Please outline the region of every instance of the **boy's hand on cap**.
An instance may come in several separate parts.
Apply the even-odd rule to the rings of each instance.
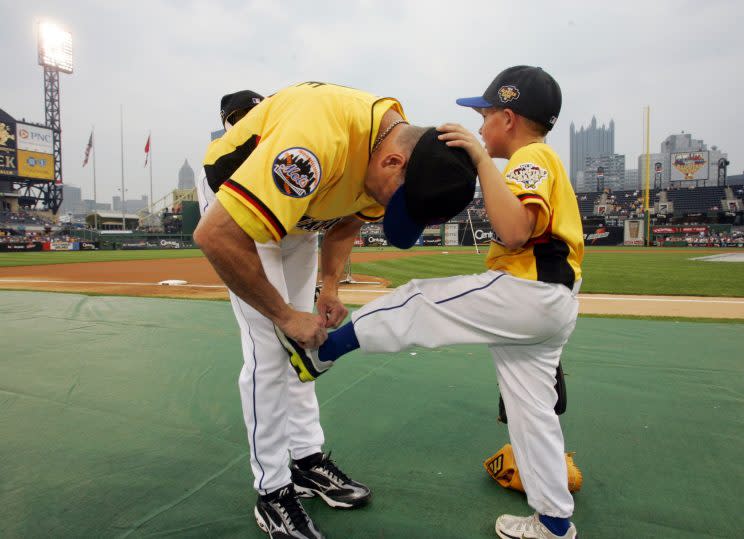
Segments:
[[[440,132],[438,139],[446,142],[447,146],[454,147],[459,147],[465,149],[476,167],[480,166],[484,159],[490,160],[485,148],[476,138],[472,133],[459,124],[453,123],[446,123],[436,128]]]

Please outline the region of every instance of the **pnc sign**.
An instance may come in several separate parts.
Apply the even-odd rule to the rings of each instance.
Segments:
[[[53,154],[53,134],[51,129],[22,123],[16,123],[16,142],[18,150],[25,150],[33,152],[48,154]]]

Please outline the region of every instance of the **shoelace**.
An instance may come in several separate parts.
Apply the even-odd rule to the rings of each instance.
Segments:
[[[309,521],[309,517],[295,494],[291,493],[283,496],[275,501],[281,513],[287,517],[291,526],[294,530],[307,527]]]
[[[342,472],[332,460],[331,457],[331,452],[318,464],[318,467],[324,468],[331,474],[341,481],[345,483],[352,481],[344,472]]]
[[[523,532],[531,532],[535,533],[538,537],[544,537],[544,530],[546,529],[539,519],[539,513],[534,513],[529,519],[525,521]]]

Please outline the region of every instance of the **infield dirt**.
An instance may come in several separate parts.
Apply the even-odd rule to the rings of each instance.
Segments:
[[[200,299],[228,299],[227,289],[205,258],[187,258],[134,261],[98,262],[0,268],[0,289],[10,289],[114,295]],[[744,319],[744,299],[679,296],[622,296],[603,294],[581,294],[580,299],[580,313],[594,314]],[[388,283],[382,278],[354,274],[351,280],[362,282],[341,284],[340,297],[346,303],[360,305],[389,292]],[[438,251],[401,252],[397,251],[371,251],[352,253],[352,263],[357,263],[407,257],[436,255]],[[158,285],[165,280],[183,280],[189,284],[178,286]]]

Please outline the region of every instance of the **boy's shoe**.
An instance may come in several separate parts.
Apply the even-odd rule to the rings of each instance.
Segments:
[[[302,382],[309,382],[314,380],[329,369],[334,365],[334,361],[323,361],[318,358],[318,350],[305,350],[297,342],[286,335],[274,324],[275,332],[280,342],[288,353],[290,362]]]
[[[317,462],[308,469],[303,470],[294,461],[291,466],[292,479],[297,493],[300,497],[312,497],[318,495],[332,508],[356,508],[364,505],[371,499],[371,490],[366,486],[353,480],[340,470],[331,459],[329,454],[318,453]]]
[[[496,522],[495,529],[498,536],[503,539],[574,539],[578,538],[576,528],[572,522],[566,534],[560,536],[553,534],[539,519],[539,514],[536,513],[528,517],[521,517],[510,515],[501,515]]]
[[[260,529],[268,534],[271,539],[324,539],[322,533],[317,529],[300,502],[292,484],[263,496],[259,496],[254,512],[257,523]]]

